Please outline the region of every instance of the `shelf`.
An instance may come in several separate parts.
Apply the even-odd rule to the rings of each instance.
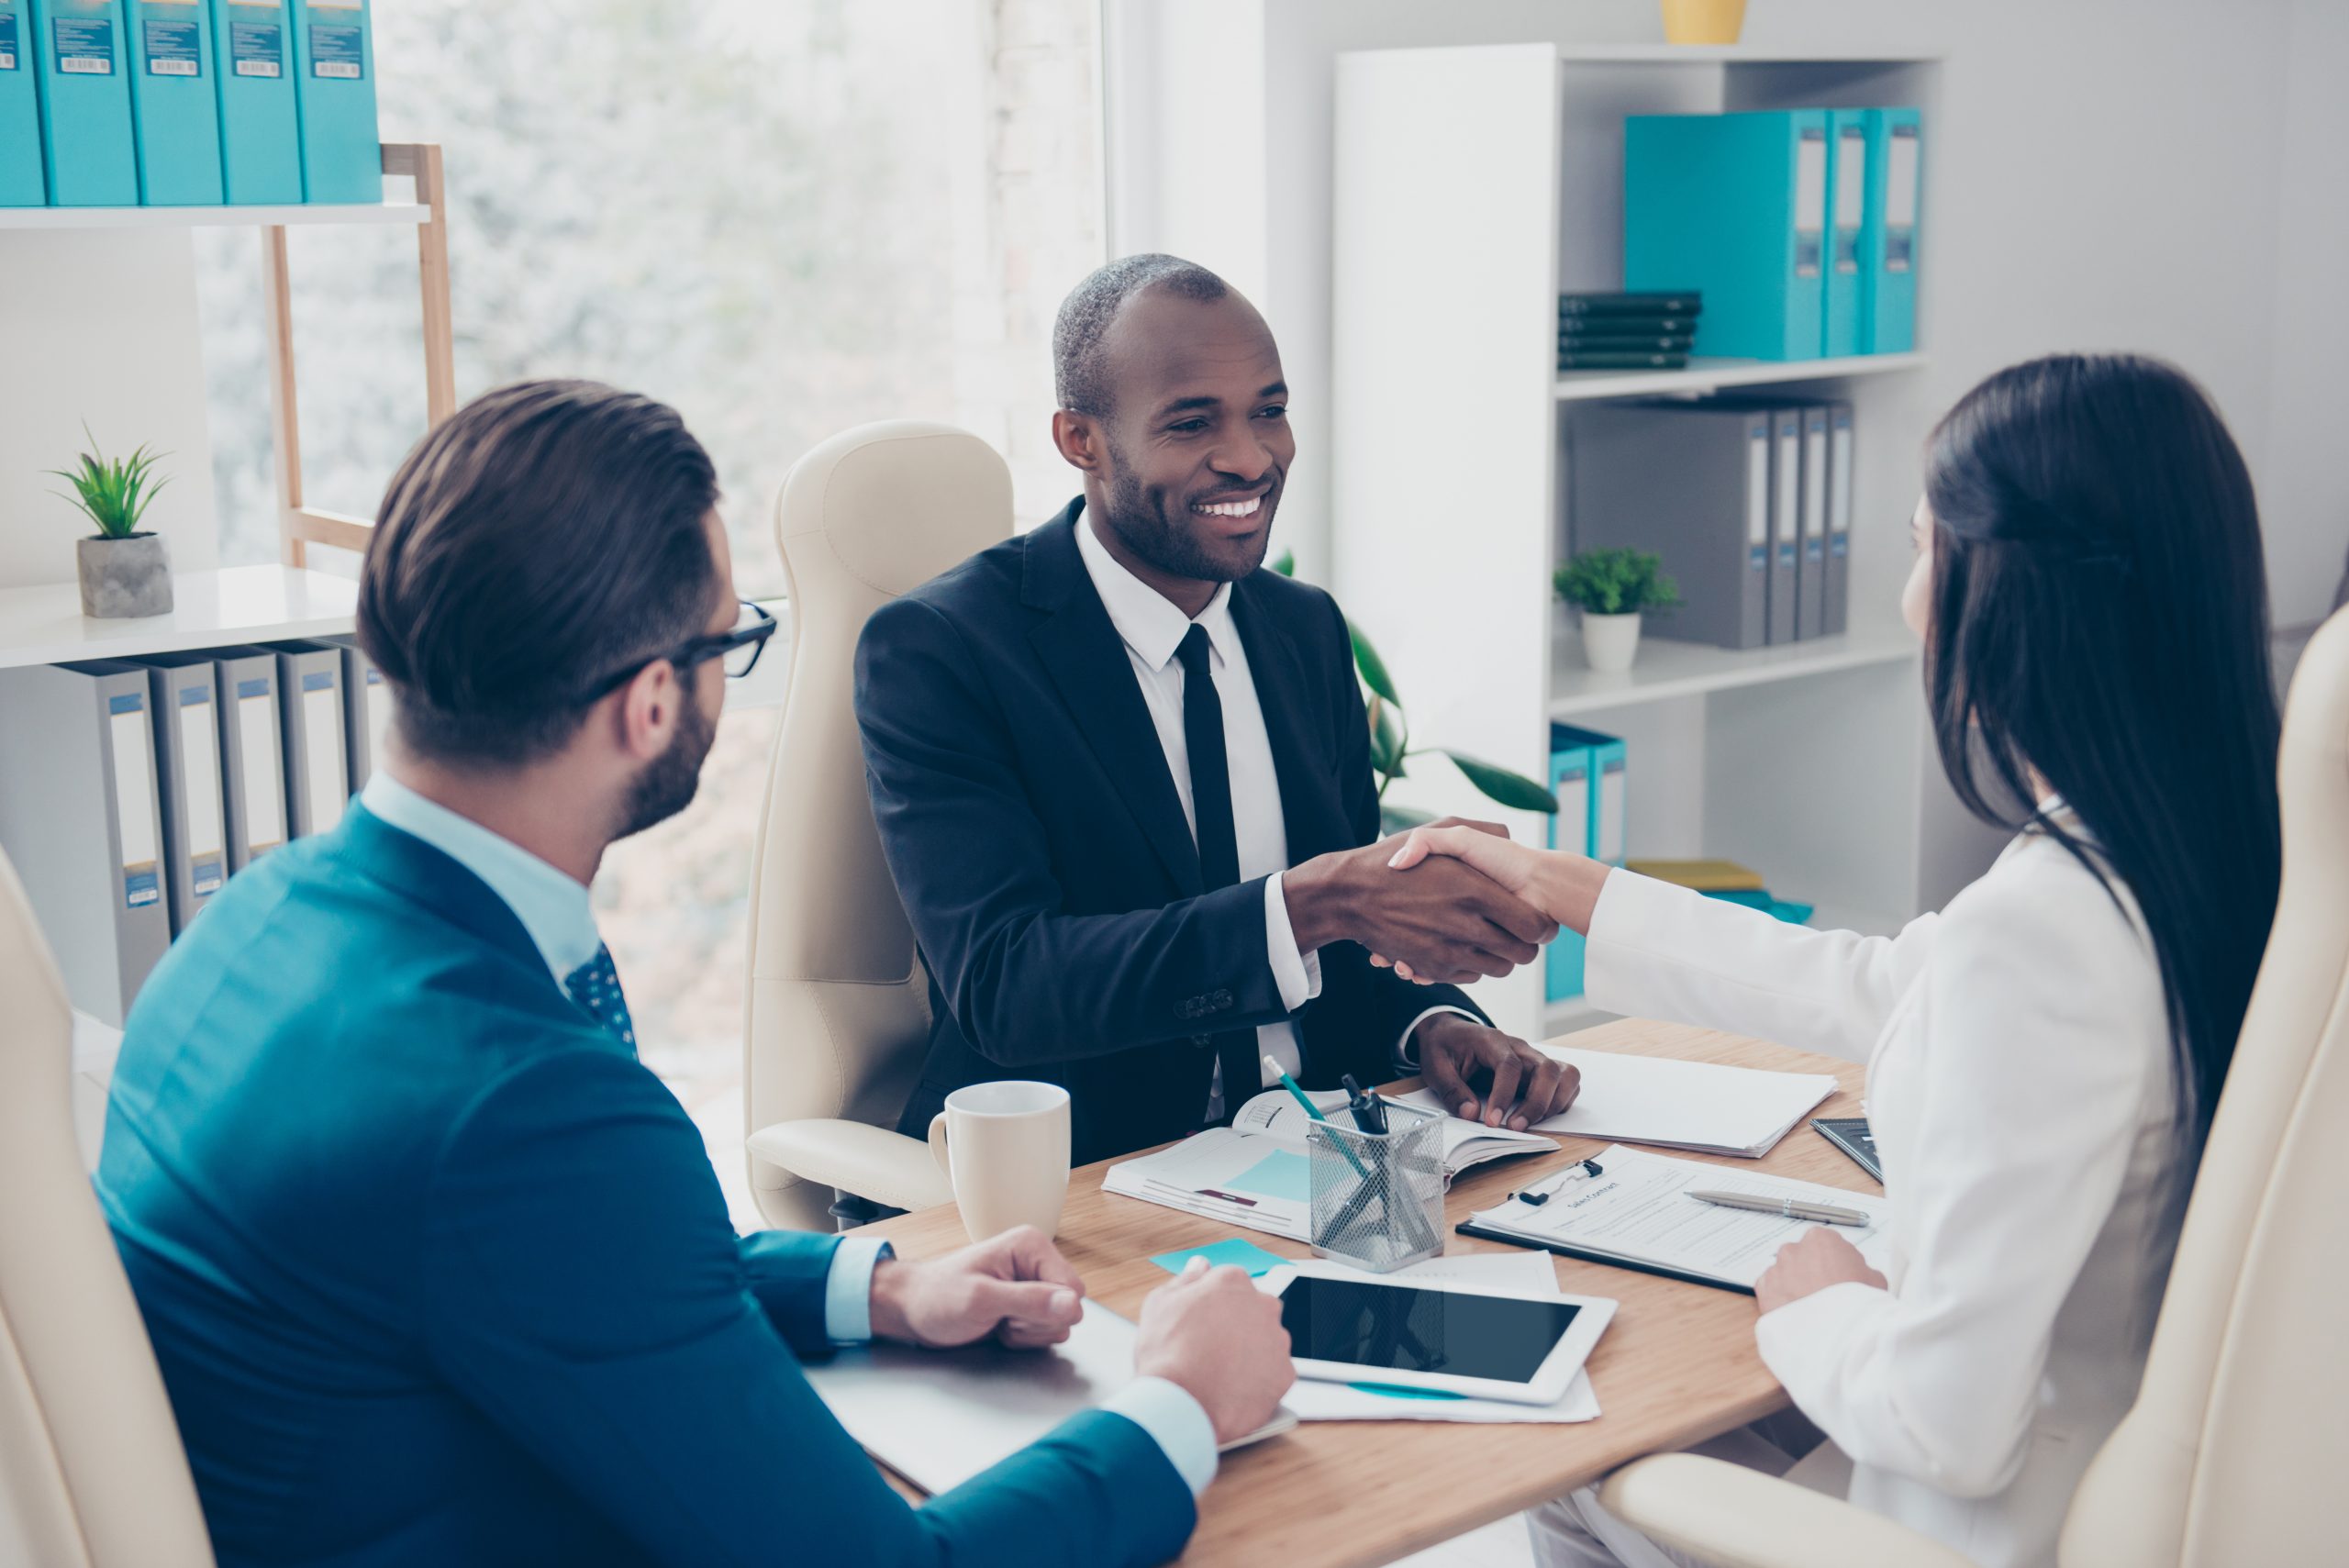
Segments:
[[[175,609],[169,615],[134,619],[93,619],[81,616],[78,586],[72,583],[0,591],[0,669],[94,659],[121,658],[254,642],[348,633],[352,629],[357,595],[356,582],[317,572],[270,565],[181,573],[174,576]]]
[[[1923,367],[1924,355],[1915,352],[1854,356],[1808,361],[1766,361],[1728,358],[1695,359],[1682,370],[1620,372],[1601,371],[1564,373],[1555,379],[1554,397],[1562,402],[1681,394],[1695,395],[1728,387],[1777,384],[1831,378],[1893,373]]]
[[[1553,721],[1597,710],[1809,676],[1871,665],[1911,662],[1919,656],[1919,643],[1905,625],[1896,622],[1857,628],[1842,635],[1760,649],[1731,650],[1643,634],[1633,668],[1621,673],[1595,673],[1583,662],[1578,636],[1561,635],[1554,640],[1550,716]]]
[[[1599,45],[1558,45],[1558,60],[1566,64],[1830,65],[1919,65],[1938,63],[1944,58],[1941,53],[1862,49],[1784,50],[1742,45],[1605,44]]]
[[[417,203],[264,206],[203,207],[0,207],[0,230],[67,230],[146,228],[161,229],[205,227],[268,227],[325,225],[421,225],[430,220],[431,208]]]

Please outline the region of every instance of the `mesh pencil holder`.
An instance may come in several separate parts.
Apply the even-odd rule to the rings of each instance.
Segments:
[[[1346,1119],[1308,1125],[1310,1206],[1309,1241],[1316,1254],[1375,1272],[1387,1272],[1442,1254],[1444,1186],[1440,1116],[1388,1103],[1388,1133],[1360,1132]]]

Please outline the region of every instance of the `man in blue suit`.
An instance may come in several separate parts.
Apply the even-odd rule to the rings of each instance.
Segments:
[[[174,1405],[219,1561],[233,1564],[1145,1564],[1180,1551],[1223,1441],[1266,1420],[1292,1375],[1275,1305],[1230,1268],[1174,1282],[1145,1307],[1134,1385],[975,1480],[917,1510],[892,1492],[807,1385],[799,1360],[876,1335],[928,1344],[1056,1341],[1081,1312],[1082,1284],[1044,1237],[1028,1230],[919,1262],[858,1237],[734,1233],[695,1125],[638,1058],[624,993],[595,928],[587,890],[607,844],[672,815],[691,800],[730,673],[745,673],[774,623],[735,600],[710,462],[671,409],[589,383],[538,383],[489,394],[424,439],[391,484],[362,578],[360,636],[398,696],[391,759],[335,831],[282,848],[238,876],[157,969],[130,1016],[111,1101],[98,1186]]]

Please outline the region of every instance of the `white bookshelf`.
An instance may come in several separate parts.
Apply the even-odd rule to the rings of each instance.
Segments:
[[[150,654],[350,633],[354,624],[357,583],[317,571],[266,565],[178,573],[173,578],[174,609],[167,615],[132,619],[94,619],[82,616],[77,584],[72,583],[0,590],[0,669],[99,659],[134,658]]]
[[[1920,328],[1920,352],[1792,362],[1706,360],[1672,373],[1557,373],[1555,298],[1563,291],[1620,288],[1622,118],[1631,114],[1912,104],[1935,115],[1936,58],[1866,50],[1828,54],[1649,46],[1569,48],[1548,43],[1363,51],[1338,57],[1333,195],[1333,588],[1378,645],[1402,689],[1415,740],[1485,756],[1533,777],[1546,776],[1549,723],[1564,719],[1625,738],[1629,755],[1628,840],[1633,857],[1729,856],[1753,864],[1781,898],[1815,905],[1814,924],[1889,932],[1913,915],[1951,855],[1927,849],[1955,813],[1930,752],[1916,642],[1897,616],[1921,440],[1933,417],[1920,390],[1932,343]],[[1571,547],[1566,465],[1579,410],[1604,399],[1774,387],[1854,405],[1855,465],[1851,631],[1831,638],[1742,652],[1671,640],[1669,617],[1651,621],[1632,671],[1592,673],[1549,578]],[[1586,1004],[1545,1005],[1539,965],[1476,992],[1500,1023],[1543,1038],[1596,1019]],[[1410,805],[1495,816],[1497,809],[1445,769],[1431,768],[1397,786]],[[1504,814],[1517,837],[1541,842],[1547,825],[1537,814]]]
[[[213,227],[264,227],[384,225],[420,226],[431,220],[433,209],[419,203],[388,203],[375,204],[250,206],[194,207],[148,206],[113,207],[0,207],[0,230],[163,229]]]

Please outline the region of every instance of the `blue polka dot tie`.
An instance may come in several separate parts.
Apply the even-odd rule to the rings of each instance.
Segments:
[[[565,988],[573,1000],[633,1051],[636,1045],[630,1016],[608,948],[600,945],[595,957],[573,971],[565,980]]]

